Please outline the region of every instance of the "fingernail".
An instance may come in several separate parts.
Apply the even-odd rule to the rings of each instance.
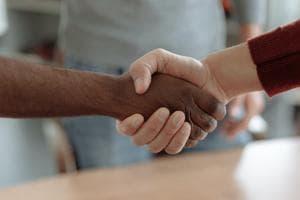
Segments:
[[[184,115],[182,113],[178,112],[176,113],[175,114],[175,115],[173,119],[173,124],[176,125],[180,123],[184,120]]]
[[[169,110],[165,108],[164,108],[160,110],[159,113],[159,120],[162,122],[164,122],[169,115]]]
[[[140,92],[138,93],[142,92],[144,86],[144,82],[143,79],[139,78],[138,77],[135,81],[135,84],[137,92]]]

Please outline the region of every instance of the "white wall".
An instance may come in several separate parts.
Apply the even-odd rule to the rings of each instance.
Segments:
[[[42,129],[42,120],[24,120],[4,119],[0,119],[0,187],[12,185],[27,181],[31,181],[43,177],[55,174],[55,165],[53,157],[47,145]]]
[[[267,29],[268,30],[295,20],[300,18],[300,0],[269,0],[268,3],[269,4],[268,9]]]
[[[0,0],[0,36],[7,31],[8,26],[7,19],[6,5],[6,1],[4,0]]]
[[[42,129],[42,120],[24,120],[0,119],[0,187],[4,186],[8,186],[45,177],[56,173],[55,165],[52,152],[48,147]],[[58,25],[58,16],[46,15],[35,13],[30,13],[22,11],[8,11],[9,29],[5,35],[1,39],[0,47],[1,53],[10,54],[23,48],[37,43],[46,38],[51,38],[56,37]]]

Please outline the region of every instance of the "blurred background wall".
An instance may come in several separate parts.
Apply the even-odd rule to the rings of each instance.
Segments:
[[[268,0],[268,9],[267,24],[266,29],[269,30],[278,26],[295,20],[299,18],[300,16],[300,1],[298,0],[283,0],[285,1],[279,0]]]
[[[43,120],[26,120],[0,119],[0,186],[7,186],[37,179],[47,176],[54,175],[57,171],[53,153],[43,131]],[[29,49],[50,40],[56,40],[59,20],[59,1],[29,0],[7,0],[8,7],[7,16],[4,7],[0,7],[0,53],[3,55],[23,59],[30,61],[38,62],[41,60],[34,56],[28,56],[23,53],[24,50]],[[5,2],[0,0],[0,6]],[[6,25],[9,24],[6,31]]]
[[[43,130],[44,123],[48,123],[43,120],[22,120],[0,119],[0,187],[37,179],[43,177],[52,175],[57,172],[57,167],[54,156]],[[30,60],[39,61],[39,58],[26,55],[23,53],[36,46],[56,40],[59,20],[60,1],[56,0],[8,0],[8,6],[7,17],[9,26],[7,28],[6,13],[2,6],[4,1],[0,1],[0,54],[9,56],[25,58]],[[277,26],[294,20],[300,17],[300,0],[269,0],[268,5],[268,11],[266,31]],[[228,29],[229,32],[235,31],[233,27]]]

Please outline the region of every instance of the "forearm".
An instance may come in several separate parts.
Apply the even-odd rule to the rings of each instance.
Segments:
[[[248,43],[252,58],[257,67],[258,74],[264,89],[271,96],[300,86],[300,67],[299,69],[300,61],[300,20],[294,22],[284,26],[282,26],[270,32],[256,38],[249,40]]]
[[[237,96],[246,93],[250,92],[263,90],[263,89],[260,83],[256,69],[256,65],[253,63],[247,43],[245,43],[229,48],[228,48],[210,55],[203,60],[203,63],[206,64],[211,74],[211,76],[215,78],[217,83],[220,87],[226,98],[222,101],[228,101]]]
[[[217,81],[216,85],[219,86],[225,95],[225,100],[229,100],[237,95],[249,92],[261,90],[263,89],[271,96],[300,86],[300,70],[299,66],[300,62],[300,41],[299,37],[300,31],[300,21],[295,22],[279,28],[256,38],[252,39],[246,43],[209,55],[203,62],[206,63],[207,67],[212,75]]]
[[[52,68],[35,64],[23,63],[9,59],[4,58],[0,58],[0,76],[1,80],[0,89],[0,116],[5,117],[51,117],[64,116],[87,115],[107,115],[112,116],[116,115],[114,102],[115,96],[115,78],[111,76],[101,75],[94,73],[76,71],[59,68]]]

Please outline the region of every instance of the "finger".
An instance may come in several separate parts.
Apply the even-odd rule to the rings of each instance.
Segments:
[[[199,108],[195,106],[191,113],[191,118],[194,124],[195,124],[200,127],[203,131],[208,132],[212,132],[217,126],[217,122],[214,118],[203,111]]]
[[[151,82],[151,78],[152,74],[158,71],[158,66],[161,66],[162,69],[165,63],[164,62],[165,51],[157,49],[148,53],[137,60],[130,66],[129,72],[134,81],[135,88],[137,93],[140,94],[144,94],[142,93],[146,92],[149,87]]]
[[[135,114],[127,118],[122,121],[117,120],[116,126],[119,133],[122,133],[128,136],[130,136],[134,135],[139,128],[140,128],[144,121],[144,117],[142,115],[138,114]]]
[[[207,68],[203,66],[201,62],[193,58],[178,55],[163,49],[155,49],[134,62],[131,66],[129,71],[135,83],[136,92],[140,94],[143,93],[148,89],[151,82],[151,75],[156,72],[167,74],[186,80],[192,83],[201,88],[204,85],[208,72]]]
[[[165,50],[163,49],[157,49],[155,52],[157,53],[157,57],[161,56],[159,60],[162,62],[158,62],[157,69],[158,72],[165,73],[176,77],[181,78],[191,83],[200,88],[202,88],[205,83],[207,79],[208,73],[209,73],[207,67],[206,67],[198,60],[191,57],[182,56]],[[161,64],[163,63],[164,65]]]
[[[200,142],[197,140],[188,139],[188,140],[185,145],[186,148],[191,148],[195,146]]]
[[[133,140],[134,144],[139,145],[139,146],[147,144],[153,140],[157,135],[163,127],[164,125],[167,121],[169,117],[170,113],[168,109],[166,108],[160,108],[149,118],[147,122],[144,123],[144,124],[137,132],[133,137]]]
[[[175,135],[170,143],[165,149],[166,153],[171,154],[176,154],[180,152],[184,147],[189,137],[190,132],[191,130],[191,126],[189,123],[185,122],[181,128]]]
[[[194,140],[202,141],[203,140],[207,137],[208,133],[204,131],[200,128],[199,127],[194,125],[193,127],[192,125],[192,129],[191,134],[189,138],[189,139]]]
[[[211,96],[207,93],[204,91],[199,91],[201,92],[196,92],[194,98],[196,103],[200,109],[204,111],[209,115],[213,117],[217,120],[223,120],[226,114],[226,107],[224,103],[222,103],[215,98],[216,97]]]
[[[193,125],[192,128],[191,134],[188,141],[187,142],[185,146],[185,147],[190,148],[195,146],[200,142],[198,141],[202,141],[207,137],[208,133],[202,130],[200,127]]]
[[[147,63],[146,63],[139,61],[134,63],[133,63],[130,68],[129,72],[134,82],[135,89],[137,94],[143,94],[149,88],[151,81],[151,77],[152,73],[149,68]]]
[[[184,113],[180,111],[176,111],[170,116],[166,124],[155,139],[149,143],[148,147],[151,152],[153,153],[157,153],[163,150],[170,142],[172,138],[176,133],[183,125],[185,120],[185,115]]]

